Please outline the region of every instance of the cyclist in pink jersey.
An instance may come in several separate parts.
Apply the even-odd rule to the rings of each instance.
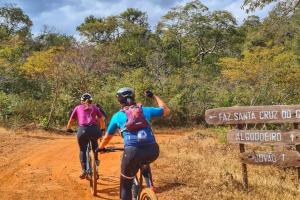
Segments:
[[[86,161],[87,157],[86,156],[87,146],[90,140],[92,143],[92,149],[94,153],[95,157],[96,163],[99,164],[98,155],[96,152],[98,148],[98,144],[97,140],[103,135],[99,126],[99,119],[103,121],[103,116],[99,109],[96,105],[92,104],[92,97],[89,93],[84,93],[81,98],[81,104],[75,107],[70,117],[67,127],[67,132],[72,132],[71,128],[74,120],[77,120],[78,125],[77,138],[80,150],[80,161],[82,169],[80,176],[81,180],[85,178],[87,174],[86,170]]]

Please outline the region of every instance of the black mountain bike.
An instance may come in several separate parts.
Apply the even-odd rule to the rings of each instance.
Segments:
[[[133,183],[132,192],[134,199],[139,200],[156,200],[158,199],[153,189],[153,185],[152,176],[151,170],[148,170],[147,178],[143,178],[143,174],[145,175],[144,170],[148,168],[150,169],[150,163],[148,162],[142,162],[141,164],[140,162],[139,173],[139,177],[138,179],[138,175],[135,175],[134,181]],[[103,153],[119,151],[124,151],[124,148],[123,148],[108,147],[98,152],[105,152]],[[146,179],[145,180],[146,186],[143,186],[143,179]]]
[[[99,179],[98,170],[98,166],[95,159],[94,154],[92,150],[92,142],[91,139],[88,143],[86,153],[86,173],[87,171],[86,179],[89,180],[91,193],[95,196],[96,196],[97,192],[97,180]],[[78,131],[73,131],[72,129],[68,129],[67,132],[70,133],[76,132]]]

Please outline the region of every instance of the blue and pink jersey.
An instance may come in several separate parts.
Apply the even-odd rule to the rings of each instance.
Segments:
[[[125,147],[132,146],[139,146],[147,144],[151,144],[156,142],[150,126],[136,132],[124,131],[122,133]],[[108,127],[107,132],[109,135],[113,135],[117,129],[123,130],[125,127],[127,119],[126,113],[122,111],[118,111],[118,112],[114,114],[112,118]],[[144,116],[146,120],[150,123],[151,119],[155,117],[159,117],[163,116],[163,109],[159,107],[142,107]]]
[[[100,118],[102,117],[102,114],[97,106],[93,104],[88,107],[82,104],[75,107],[70,117],[72,119],[77,119],[78,122],[78,126],[85,126],[94,125],[98,125],[98,122],[97,117]]]

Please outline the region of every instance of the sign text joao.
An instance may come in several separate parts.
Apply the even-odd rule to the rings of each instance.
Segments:
[[[229,143],[241,143],[245,144],[249,143],[270,144],[291,144],[289,145],[296,144],[300,144],[300,130],[296,130],[288,132],[269,130],[240,130],[236,129],[238,130],[231,130],[227,135],[227,139]]]
[[[240,156],[241,160],[243,163],[261,165],[273,165],[281,167],[300,167],[300,154],[296,151],[284,151],[280,152],[257,152],[242,153]]]
[[[288,122],[291,123],[296,122],[300,122],[300,105],[294,105],[290,106],[284,105],[276,105],[274,106],[249,106],[239,107],[219,108],[207,110],[205,114],[205,119],[208,124],[229,124],[262,123],[284,123]]]

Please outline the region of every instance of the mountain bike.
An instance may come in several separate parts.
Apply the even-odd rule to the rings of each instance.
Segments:
[[[97,180],[99,179],[98,170],[98,166],[96,162],[94,154],[92,150],[92,142],[93,141],[89,140],[86,151],[86,173],[87,171],[86,179],[89,180],[90,192],[91,190],[92,195],[96,196],[97,192]],[[78,132],[73,130],[71,130],[73,129],[68,129],[67,132],[70,133]],[[97,151],[96,152],[97,154]]]
[[[132,192],[134,199],[139,200],[156,200],[158,199],[154,191],[153,186],[152,175],[151,171],[152,170],[148,170],[147,178],[144,178],[143,175],[145,175],[144,170],[148,168],[149,169],[150,169],[150,162],[141,162],[139,168],[139,179],[137,175],[138,173],[135,175],[133,183]],[[108,147],[99,151],[99,152],[108,153],[106,152],[122,151],[125,149],[123,148]],[[146,186],[143,186],[143,179],[145,179]]]

